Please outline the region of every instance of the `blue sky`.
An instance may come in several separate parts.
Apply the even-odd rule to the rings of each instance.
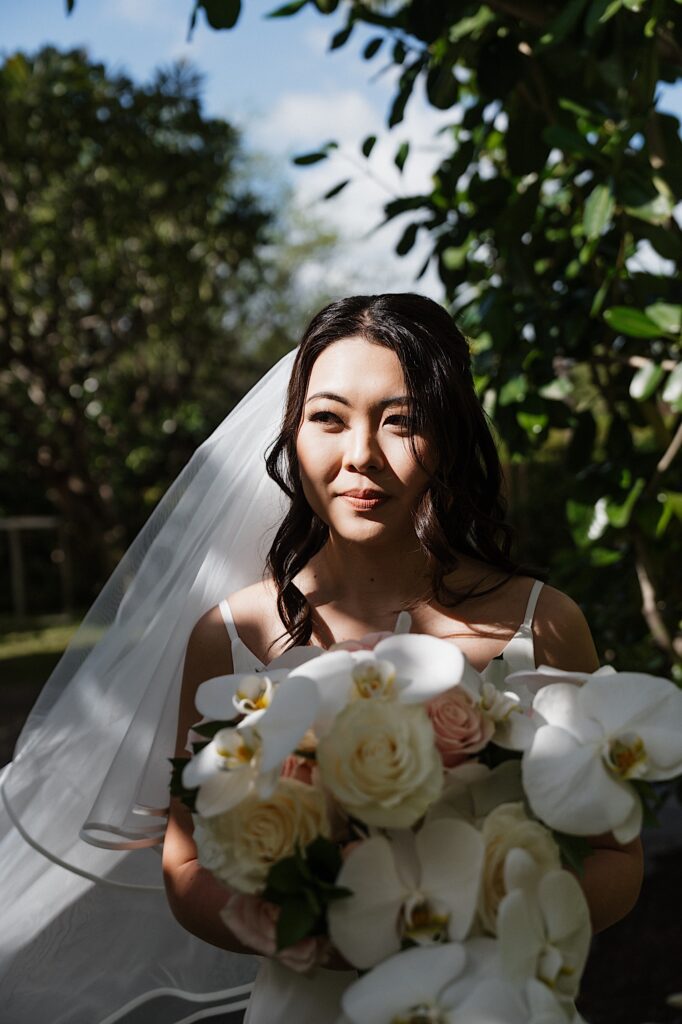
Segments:
[[[342,8],[329,18],[309,6],[292,18],[270,19],[263,17],[283,0],[247,0],[235,31],[211,31],[200,14],[191,41],[187,39],[192,0],[77,0],[74,12],[67,17],[64,0],[26,0],[10,3],[4,2],[1,18],[0,55],[20,49],[30,53],[48,42],[62,49],[83,45],[92,57],[138,81],[146,81],[158,66],[186,56],[205,75],[204,108],[208,114],[224,117],[241,128],[247,150],[262,155],[261,166],[291,183],[299,208],[336,228],[345,240],[325,273],[335,275],[340,290],[372,277],[376,290],[414,288],[414,275],[429,250],[417,246],[407,259],[393,256],[393,247],[403,225],[395,223],[368,237],[368,229],[382,220],[381,206],[387,197],[420,191],[428,185],[431,170],[445,144],[433,136],[438,127],[453,122],[453,112],[435,112],[418,90],[410,102],[405,121],[388,134],[384,125],[395,79],[395,70],[377,76],[383,60],[362,61],[360,53],[373,31],[358,25],[347,45],[331,53],[327,50],[330,37],[344,23]],[[305,169],[292,166],[289,158],[330,138],[338,139],[342,146],[333,160]],[[682,117],[682,85],[665,88],[661,107]],[[392,164],[399,143],[409,136],[412,150],[402,176]],[[326,203],[319,201],[326,190],[346,176],[354,181],[336,200]],[[381,135],[368,165],[359,155],[359,142],[368,134]],[[415,287],[440,299],[441,287],[435,274],[429,274]]]

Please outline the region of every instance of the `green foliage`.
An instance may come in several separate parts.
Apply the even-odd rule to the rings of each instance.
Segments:
[[[1,514],[58,513],[65,524],[76,570],[75,602],[86,607],[190,455],[275,359],[289,349],[301,326],[295,277],[298,261],[330,245],[303,223],[295,224],[284,192],[271,182],[272,207],[257,195],[249,179],[253,173],[232,125],[201,113],[201,78],[184,62],[157,72],[150,85],[138,86],[122,75],[111,75],[79,49],[65,54],[47,46],[32,56],[15,52],[0,67],[0,426],[4,442],[0,458],[0,510]]]
[[[334,884],[341,867],[342,861],[339,845],[319,835],[302,850],[276,863],[268,873],[264,897],[281,908],[277,923],[277,948],[282,949],[310,935],[326,934],[326,909],[330,902],[351,895],[350,890]]]
[[[346,21],[333,35],[334,47],[347,43],[353,27],[364,22],[373,33],[361,56],[368,60],[380,53],[401,72],[386,116],[389,130],[401,122],[416,84],[422,79],[430,104],[442,110],[458,105],[463,114],[447,128],[452,150],[435,167],[429,192],[387,201],[384,221],[403,216],[406,222],[396,248],[404,256],[420,241],[430,240],[430,257],[442,280],[446,302],[472,339],[475,374],[510,461],[529,463],[538,474],[554,474],[549,493],[564,495],[556,519],[538,527],[556,546],[544,550],[540,562],[550,558],[551,578],[581,600],[603,650],[640,659],[640,667],[662,663],[665,671],[682,662],[681,594],[668,567],[681,562],[682,536],[676,496],[682,493],[679,451],[682,434],[682,381],[678,287],[682,232],[672,212],[682,199],[682,144],[678,119],[657,109],[658,83],[678,81],[682,67],[682,5],[675,0],[570,0],[562,5],[529,0],[521,4],[384,3],[354,0],[340,6]],[[612,570],[631,601],[628,631],[613,644],[606,639],[608,618],[618,618],[608,597]],[[665,270],[647,269],[640,256],[646,247],[669,263]],[[535,494],[527,509],[535,522],[546,516]],[[394,161],[401,170],[407,158],[409,140],[402,140]],[[298,164],[334,155],[330,143]],[[375,138],[362,142],[362,152],[369,159]],[[580,582],[584,564],[590,572],[590,588]],[[665,533],[666,553],[657,543]],[[536,545],[529,538],[524,555]]]

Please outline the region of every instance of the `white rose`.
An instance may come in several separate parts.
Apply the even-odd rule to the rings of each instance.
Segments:
[[[330,732],[320,740],[317,751],[318,765],[322,782],[347,812],[367,824],[381,827],[406,828],[415,823],[440,794],[443,782],[442,764],[434,742],[434,733],[427,713],[422,706],[380,700],[351,702],[337,717]]]
[[[531,856],[543,873],[549,870],[561,868],[559,849],[549,830],[539,823],[527,817],[521,802],[500,804],[489,813],[482,827],[485,850],[481,889],[479,900],[479,919],[486,932],[495,935],[498,907],[506,892],[504,876],[505,861],[510,850],[515,848],[524,850]]]
[[[194,837],[197,846],[199,862],[226,885],[244,893],[255,893],[263,890],[269,869],[274,863],[293,854],[297,845],[304,846],[319,835],[330,836],[330,827],[324,794],[316,787],[288,778],[281,779],[268,800],[251,795],[229,811],[209,818],[196,817]]]

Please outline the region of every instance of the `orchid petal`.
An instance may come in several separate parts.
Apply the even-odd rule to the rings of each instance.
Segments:
[[[313,728],[319,739],[329,731],[337,714],[348,704],[352,691],[352,673],[355,662],[350,653],[346,651],[324,652],[324,658],[311,660],[290,674],[289,680],[303,676],[314,681],[318,690],[319,702]]]
[[[198,687],[195,697],[195,706],[200,713],[211,720],[218,721],[229,720],[236,717],[236,712],[233,702],[233,698],[243,681],[252,678],[253,673],[247,674],[231,674],[214,677],[204,682]]]
[[[378,643],[373,652],[376,657],[390,661],[395,665],[397,677],[402,681],[400,700],[406,703],[426,702],[456,685],[461,685],[476,698],[480,694],[481,680],[464,655],[456,645],[425,634],[403,634],[390,637]]]
[[[593,744],[583,745],[568,732],[553,726],[542,726],[537,732],[531,748],[524,753],[522,761],[522,780],[531,808],[540,819],[552,828],[578,835],[588,835],[610,830],[624,821],[631,813],[635,799],[634,790],[611,773],[602,762],[601,748]]]
[[[360,968],[369,968],[401,949],[398,928],[398,916],[407,890],[399,878],[390,844],[386,838],[378,836],[363,842],[352,850],[342,866],[335,884],[350,889],[353,895],[332,902],[328,909],[329,933],[334,944],[349,962]]]
[[[343,1011],[353,1024],[389,1024],[399,1015],[416,1004],[435,1001],[451,980],[462,973],[466,960],[466,955],[463,945],[449,943],[442,945],[409,949],[387,959],[346,989],[341,998]]]
[[[507,893],[500,902],[497,915],[497,932],[502,963],[507,976],[519,982],[535,976],[538,957],[544,945],[544,932],[541,916],[533,899],[523,889],[517,888]]]
[[[585,688],[578,688],[570,684],[556,683],[544,687],[538,691],[533,702],[533,709],[543,717],[548,725],[560,727],[564,731],[569,733],[581,742],[600,739],[604,732],[598,721],[592,719],[583,702]]]
[[[476,909],[484,852],[484,842],[480,833],[466,822],[446,819],[439,819],[424,825],[416,836],[416,846],[421,868],[420,889],[428,899],[448,908],[449,912],[448,934],[451,940],[461,940],[468,934]]]
[[[218,753],[215,745],[211,741],[190,759],[183,769],[182,774],[182,783],[185,788],[192,789],[202,785],[211,777],[223,769],[223,759]]]
[[[639,835],[642,827],[643,812],[642,805],[639,798],[635,796],[630,814],[624,820],[618,824],[613,826],[611,830],[616,841],[621,844],[629,843]]]
[[[313,723],[320,701],[318,689],[314,681],[304,676],[290,676],[287,680],[279,685],[268,708],[264,710],[257,722],[256,727],[262,745],[259,768],[263,773],[267,773],[283,762]]]
[[[253,787],[256,776],[255,770],[247,765],[242,768],[229,771],[222,771],[214,775],[201,785],[195,802],[196,810],[202,817],[209,817],[226,812],[239,804],[249,793]]]
[[[569,939],[574,959],[575,993],[588,955],[592,934],[589,908],[581,887],[576,878],[566,870],[550,870],[543,875],[538,886],[538,899],[545,923],[547,937],[552,944],[563,944]]]

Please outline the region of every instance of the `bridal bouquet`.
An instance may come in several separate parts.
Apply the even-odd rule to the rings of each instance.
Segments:
[[[243,943],[297,971],[310,972],[337,951],[362,975],[343,992],[340,1020],[358,1024],[415,1024],[486,1019],[501,1024],[561,1024],[578,1019],[574,1005],[591,938],[588,908],[577,877],[591,848],[584,837],[610,831],[621,844],[636,838],[655,783],[682,773],[682,692],[666,679],[604,668],[590,675],[545,668],[504,675],[504,662],[493,662],[484,681],[454,644],[423,634],[377,634],[330,649],[294,648],[257,673],[216,677],[199,686],[195,706],[204,719],[191,730],[193,757],[176,761],[172,788],[193,810],[198,858],[231,892],[221,917]]]

